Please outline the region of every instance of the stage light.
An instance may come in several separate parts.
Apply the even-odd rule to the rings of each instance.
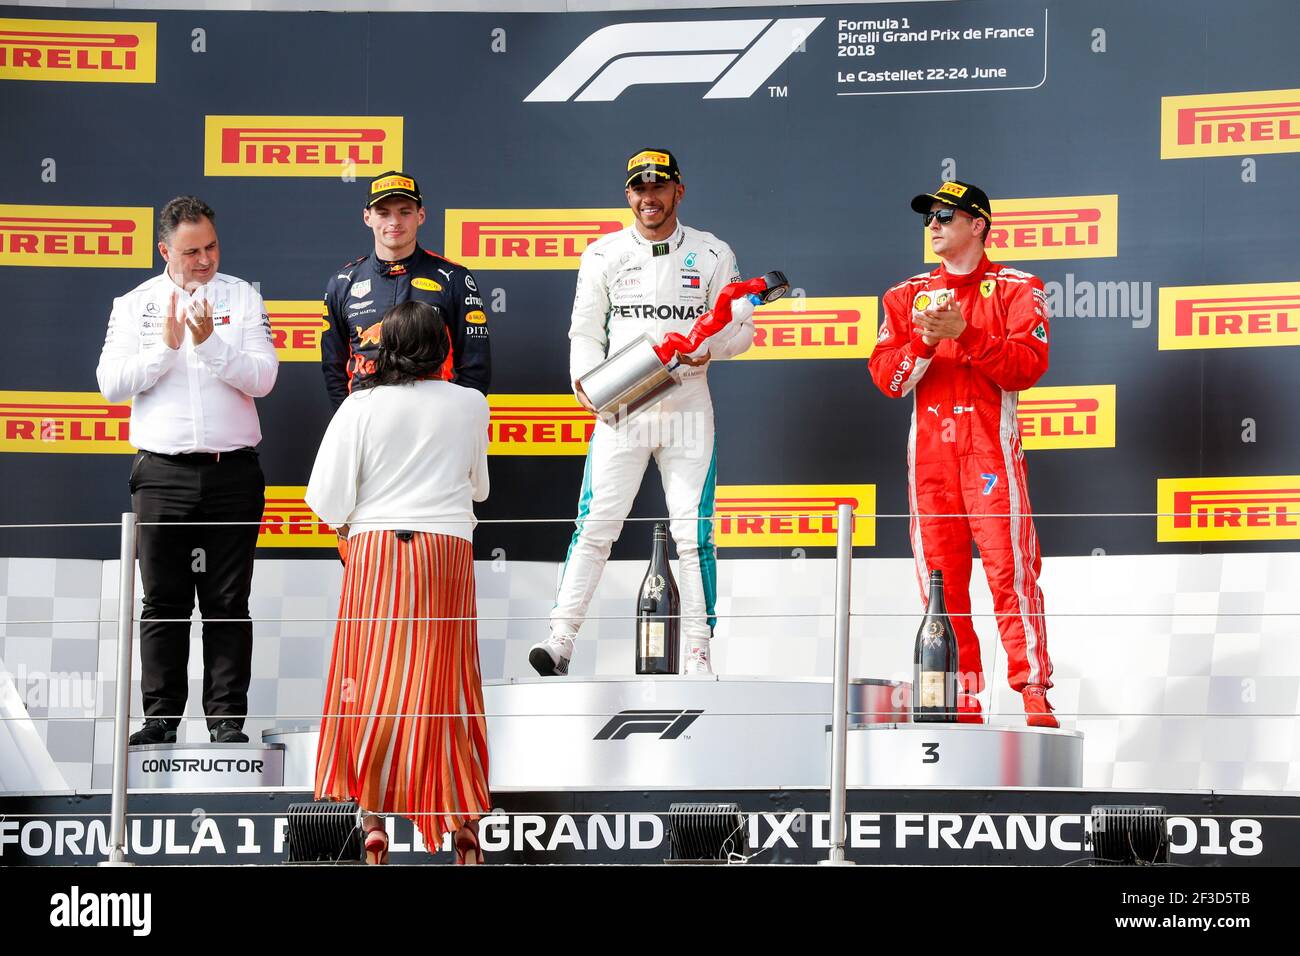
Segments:
[[[668,823],[671,856],[666,862],[674,863],[693,862],[728,863],[731,854],[745,855],[747,848],[745,819],[736,803],[676,803],[669,806]]]
[[[359,863],[363,860],[359,808],[356,803],[326,802],[291,804],[288,809],[288,824],[286,836],[286,863]]]
[[[1165,865],[1168,859],[1167,811],[1165,807],[1126,805],[1107,806],[1102,805],[1091,808],[1093,865],[1104,866],[1124,866]]]

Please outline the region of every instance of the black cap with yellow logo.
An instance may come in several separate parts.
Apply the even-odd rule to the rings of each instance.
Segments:
[[[404,172],[392,170],[382,173],[371,181],[366,204],[367,208],[372,207],[381,200],[394,196],[400,196],[414,200],[418,205],[422,207],[422,197],[415,179]]]
[[[634,154],[628,161],[625,187],[629,188],[638,182],[646,183],[671,181],[681,183],[681,176],[677,161],[671,152],[665,149],[645,148]]]
[[[933,193],[917,195],[911,202],[911,209],[920,214],[928,213],[935,200],[965,211],[975,217],[983,218],[991,224],[992,220],[990,203],[986,193],[977,186],[957,181],[946,181]]]

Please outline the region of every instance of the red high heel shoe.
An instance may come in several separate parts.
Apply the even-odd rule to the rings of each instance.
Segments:
[[[454,841],[457,865],[480,865],[484,863],[484,856],[478,839],[476,822],[471,822],[462,827],[457,831]]]
[[[389,840],[382,819],[375,815],[368,815],[363,820],[365,859],[367,865],[384,865],[388,863],[389,849]]]

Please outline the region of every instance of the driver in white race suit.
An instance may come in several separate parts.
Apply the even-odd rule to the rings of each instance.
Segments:
[[[754,327],[748,310],[740,310],[735,319],[690,354],[681,356],[681,385],[656,405],[614,425],[598,420],[590,443],[578,505],[576,527],[561,575],[548,638],[530,648],[529,663],[543,676],[567,674],[575,640],[613,544],[631,508],[651,455],[658,463],[678,556],[685,674],[711,674],[709,647],[715,621],[716,563],[711,520],[716,480],[714,419],[707,379],[709,363],[742,354],[753,341]],[[668,332],[688,333],[699,317],[711,309],[723,287],[740,278],[732,248],[713,235],[679,224],[676,212],[685,190],[676,158],[666,149],[643,149],[628,160],[625,192],[635,220],[631,226],[592,243],[582,254],[570,332],[570,378],[579,401],[590,407],[576,380],[644,332],[658,344]]]

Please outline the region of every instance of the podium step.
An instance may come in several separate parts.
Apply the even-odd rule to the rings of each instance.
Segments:
[[[210,791],[284,787],[285,746],[281,743],[245,743],[172,743],[143,745],[128,747],[127,785],[129,790],[157,790],[178,789]]]

